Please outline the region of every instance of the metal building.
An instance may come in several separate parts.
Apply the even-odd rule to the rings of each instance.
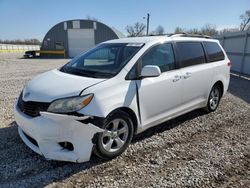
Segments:
[[[66,57],[73,57],[93,47],[97,44],[112,39],[123,38],[124,36],[122,33],[113,28],[111,28],[104,24],[100,22],[92,20],[86,20],[80,19],[82,20],[70,20],[61,22],[52,27],[47,33],[44,38],[41,46],[41,50],[47,51],[51,50],[65,50]],[[48,56],[48,54],[41,54],[44,56]]]
[[[249,30],[247,31],[243,31],[231,33],[227,33],[214,37],[219,40],[221,44],[224,48],[232,64],[231,71],[242,75],[246,75],[249,76],[250,74],[250,32]]]

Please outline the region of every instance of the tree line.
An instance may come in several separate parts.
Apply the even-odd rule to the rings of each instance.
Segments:
[[[213,36],[222,34],[224,33],[241,31],[248,30],[250,30],[250,10],[246,10],[240,17],[241,22],[239,26],[240,27],[230,28],[225,28],[221,30],[217,29],[216,25],[211,24],[207,24],[200,28],[185,29],[185,28],[180,27],[176,27],[174,33],[180,33],[199,34]],[[144,23],[136,22],[135,24],[131,25],[127,25],[125,29],[126,29],[128,36],[128,37],[145,36],[146,25]],[[41,42],[37,39],[27,39],[23,40],[19,39],[11,40],[1,40],[0,38],[0,43],[8,44],[12,44],[33,45],[41,45]],[[150,35],[162,35],[166,34],[163,26],[160,25],[156,28],[148,34]],[[88,16],[86,16],[86,19],[93,20],[97,21],[98,19],[94,17]]]
[[[12,44],[27,45],[41,45],[41,42],[37,39],[27,39],[23,40],[19,39],[11,40],[1,40],[0,38],[0,45],[1,43],[4,44]]]
[[[214,36],[226,33],[233,32],[248,30],[250,30],[250,10],[246,10],[244,14],[240,15],[240,18],[241,22],[239,26],[240,27],[230,28],[226,28],[219,30],[217,29],[216,25],[211,24],[207,24],[200,28],[185,29],[185,28],[180,27],[176,27],[174,33],[176,34],[180,33],[197,34],[205,35]],[[146,26],[144,23],[137,22],[133,25],[130,25],[126,26],[126,30],[128,34],[128,37],[145,36],[145,32]],[[156,29],[150,32],[150,35],[161,35],[165,34],[165,31],[163,26],[159,25]]]

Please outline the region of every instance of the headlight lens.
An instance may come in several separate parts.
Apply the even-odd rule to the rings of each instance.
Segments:
[[[94,94],[89,94],[87,95],[81,96],[69,98],[59,99],[55,101],[51,104],[50,105],[47,111],[55,113],[68,113],[77,111],[88,105],[90,103],[94,96]]]

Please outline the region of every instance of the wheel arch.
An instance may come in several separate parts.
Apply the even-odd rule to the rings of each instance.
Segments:
[[[115,109],[111,112],[110,112],[108,116],[113,114],[114,113],[118,111],[122,111],[126,113],[130,116],[133,123],[134,128],[134,132],[136,135],[138,128],[138,120],[136,114],[131,108],[127,107],[120,107]]]
[[[213,85],[214,88],[215,85],[219,85],[218,86],[221,90],[221,95],[225,94],[224,93],[224,85],[222,81],[220,80],[216,81]]]

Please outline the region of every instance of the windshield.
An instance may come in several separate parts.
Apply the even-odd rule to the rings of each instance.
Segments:
[[[123,43],[119,44],[113,43],[105,43],[107,44],[102,44],[93,49],[86,53],[80,55],[74,58],[68,63],[61,68],[61,71],[72,74],[89,77],[102,78],[110,78],[116,75],[124,66],[139,50],[144,44],[138,44]]]

